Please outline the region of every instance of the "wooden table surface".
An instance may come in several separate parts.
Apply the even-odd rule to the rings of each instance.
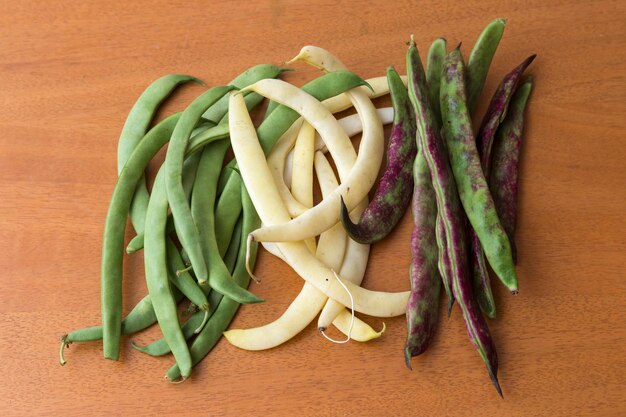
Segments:
[[[67,1],[0,3],[0,266],[0,285],[0,415],[334,415],[338,416],[427,415],[626,415],[625,253],[626,161],[626,3],[622,1],[475,1],[473,5],[454,1],[378,4],[346,2],[229,2]],[[462,40],[466,56],[481,29],[494,17],[508,17],[507,28],[490,73],[478,113],[483,111],[501,76],[532,52],[539,55],[529,71],[535,77],[522,153],[518,246],[520,294],[513,298],[495,283],[499,317],[489,323],[498,348],[504,400],[497,397],[479,357],[468,340],[458,308],[449,320],[441,313],[438,333],[429,351],[413,361],[413,372],[405,368],[402,352],[405,334],[405,317],[384,320],[389,330],[379,341],[333,345],[321,337],[312,324],[290,342],[265,352],[244,352],[222,340],[186,383],[174,386],[161,379],[173,358],[151,358],[131,349],[130,338],[123,338],[121,362],[103,360],[100,343],[73,345],[66,353],[67,366],[58,365],[59,336],[67,330],[100,323],[99,275],[103,222],[116,177],[116,142],[129,108],[149,82],[167,73],[190,73],[213,85],[225,83],[244,69],[258,63],[282,63],[307,43],[327,47],[363,78],[382,75],[389,64],[405,72],[405,44],[412,32],[423,54],[433,39],[444,35],[452,47]],[[259,325],[275,319],[297,294],[303,283],[288,267],[262,252],[257,271],[264,283],[252,287],[267,303],[241,308],[234,323],[238,328]],[[406,216],[396,232],[373,248],[364,286],[382,290],[408,290],[410,216]],[[145,293],[142,255],[128,256],[124,269],[124,311],[128,311]],[[173,96],[162,114],[181,108],[203,90],[189,85]],[[301,65],[286,78],[299,85],[317,73]],[[159,336],[157,328],[132,337],[145,343]],[[381,319],[366,319],[377,328]]]

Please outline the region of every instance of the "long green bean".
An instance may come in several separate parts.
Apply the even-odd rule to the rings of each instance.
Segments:
[[[181,243],[190,260],[197,279],[200,284],[205,284],[208,279],[207,266],[203,257],[198,228],[192,217],[189,203],[186,198],[182,184],[182,174],[185,152],[188,146],[191,133],[205,111],[218,100],[234,87],[214,87],[198,97],[185,109],[173,132],[168,148],[164,164],[165,170],[165,181],[167,192],[167,197],[174,219],[178,236]]]
[[[207,324],[193,342],[190,349],[192,360],[194,365],[201,361],[217,343],[232,320],[239,306],[237,302],[227,297],[223,297],[214,313]],[[245,289],[249,283],[250,277],[247,271],[246,260],[246,246],[248,234],[260,226],[260,220],[244,186],[242,187],[243,215],[243,225],[239,250],[233,278],[238,285]],[[177,363],[168,370],[166,377],[173,382],[185,374]],[[256,259],[258,244],[252,241],[249,250],[249,266],[253,270]],[[238,175],[232,175],[231,178],[238,177]]]
[[[192,76],[171,74],[162,77],[151,84],[140,96],[129,113],[118,142],[118,176],[121,172],[124,165],[139,142],[144,137],[153,118],[160,105],[173,91],[179,85],[191,81],[204,85],[202,81]],[[146,185],[145,178],[141,178],[137,185],[130,208],[131,220],[133,227],[138,233],[143,231],[149,195]]]
[[[209,268],[209,287],[231,298],[240,303],[252,303],[264,301],[245,289],[235,284],[229,272],[220,255],[216,238],[214,213],[217,183],[222,166],[223,159],[229,144],[225,141],[220,141],[206,147],[203,151],[196,178],[196,184],[192,194],[191,211],[194,221],[198,226],[200,241],[206,263]]]
[[[168,268],[166,260],[167,255],[165,231],[168,209],[168,203],[166,190],[163,184],[166,173],[163,166],[157,174],[150,199],[146,219],[144,259],[147,287],[153,302],[154,310],[164,337],[171,348],[177,363],[180,367],[183,378],[187,378],[191,372],[191,357],[178,321],[177,308],[168,280]]]
[[[230,245],[224,257],[224,261],[230,273],[233,273],[239,250],[242,228],[242,219],[240,218],[234,230]],[[164,356],[172,351],[164,338],[161,338],[143,347],[132,342],[132,346],[136,349],[151,356]],[[188,340],[194,335],[204,319],[204,314],[201,312],[195,312],[182,326],[182,330],[184,337]],[[210,300],[211,307],[208,314],[212,315],[223,297],[217,290],[210,293]]]
[[[121,292],[125,226],[128,212],[134,189],[149,162],[163,145],[169,140],[180,116],[180,112],[169,117],[149,131],[145,138],[139,144],[127,162],[119,177],[111,198],[104,231],[102,262],[102,276],[103,342],[108,348],[105,352],[105,357],[117,358],[119,354],[119,342],[121,330],[122,297]],[[210,129],[211,133],[191,142],[189,146],[189,154],[193,153],[209,142],[229,136],[227,126],[217,126]]]

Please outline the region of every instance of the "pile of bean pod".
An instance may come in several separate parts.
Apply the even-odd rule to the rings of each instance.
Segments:
[[[471,342],[477,349],[499,394],[497,353],[484,316],[494,319],[496,312],[487,264],[512,294],[517,292],[515,235],[518,166],[525,109],[533,81],[521,79],[534,54],[506,75],[496,90],[476,136],[470,122],[506,24],[497,18],[484,29],[465,64],[459,47],[447,52],[444,38],[436,39],[428,53],[427,66],[424,70],[413,37],[406,55],[407,77],[388,67],[387,76],[364,80],[348,70],[338,58],[321,48],[306,45],[290,63],[301,61],[326,72],[299,88],[277,79],[286,69],[271,65],[256,65],[235,78],[226,86],[209,88],[184,109],[151,126],[162,102],[181,84],[202,81],[186,75],[166,75],[148,87],[133,106],[118,143],[118,180],[111,197],[104,230],[101,277],[102,325],[72,331],[61,338],[60,361],[70,343],[102,340],[104,357],[118,361],[122,335],[132,335],[158,322],[164,337],[145,346],[132,346],[153,357],[172,353],[176,362],[165,375],[171,382],[189,378],[193,366],[206,356],[223,334],[234,345],[247,350],[270,349],[292,338],[319,315],[318,327],[322,333],[332,324],[351,340],[364,342],[383,335],[354,315],[355,311],[383,318],[407,313],[407,335],[404,352],[406,364],[426,350],[436,330],[442,283],[446,294],[448,315],[455,303],[460,307]],[[253,272],[259,241],[271,253],[287,262],[307,283],[281,318],[255,329],[227,329],[239,305],[264,301],[247,290]],[[371,245],[388,236],[411,205],[414,223],[410,244],[412,257],[409,274],[411,291],[390,294],[361,288]],[[143,249],[148,294],[122,320],[122,278],[124,251],[130,254]],[[167,154],[149,193],[143,173],[158,151],[167,144]],[[253,125],[249,113],[266,98],[271,101],[258,128]],[[370,99],[389,93],[394,108],[375,108]],[[384,142],[382,124],[393,123],[383,168]],[[136,235],[124,249],[125,226],[129,216]],[[182,324],[178,314],[182,300],[188,300],[190,313]],[[351,107],[358,113],[337,121],[333,114]],[[323,200],[313,204],[314,170]],[[361,144],[355,148],[348,138],[362,132]],[[224,161],[231,144],[235,158]],[[338,177],[334,174],[327,152],[336,166]]]

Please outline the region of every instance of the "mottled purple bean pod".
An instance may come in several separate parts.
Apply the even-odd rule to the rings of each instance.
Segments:
[[[466,255],[466,230],[463,219],[455,209],[460,204],[455,180],[442,139],[436,126],[435,119],[428,102],[425,75],[415,44],[412,39],[407,54],[407,70],[409,93],[416,115],[418,141],[431,173],[431,178],[436,197],[438,211],[443,220],[453,280],[453,293],[465,321],[468,334],[486,365],[491,379],[500,396],[501,391],[497,377],[497,354],[486,323],[473,296]]]
[[[497,88],[492,98],[478,133],[477,140],[477,149],[481,158],[481,164],[485,177],[489,179],[491,170],[492,158],[492,150],[496,130],[506,115],[510,100],[518,86],[523,73],[537,55],[531,55],[505,76]],[[491,318],[495,317],[496,310],[490,286],[489,275],[480,241],[476,234],[472,229],[471,234],[471,241],[472,247],[471,258],[473,274],[473,283],[477,298],[483,312]],[[516,263],[516,250],[510,235],[501,218],[500,220],[509,237],[513,262]]]
[[[442,278],[439,273],[437,262],[439,250],[436,241],[435,232],[437,217],[437,208],[435,192],[433,188],[430,171],[421,151],[416,158],[414,166],[414,185],[412,205],[412,211],[414,223],[411,239],[411,251],[412,257],[410,271],[411,291],[407,307],[407,339],[405,345],[405,359],[407,367],[411,368],[410,359],[424,352],[428,347],[437,327],[439,296]]]
[[[354,240],[363,244],[372,244],[382,239],[392,231],[404,214],[411,200],[413,188],[413,164],[417,151],[415,136],[415,120],[407,91],[398,73],[393,67],[388,67],[387,76],[394,112],[394,118],[388,143],[386,167],[371,201],[356,224],[351,221],[348,210],[342,200],[341,217],[342,223],[349,236]]]
[[[503,284],[513,293],[518,292],[518,282],[508,238],[500,223],[487,182],[483,173],[474,137],[471,120],[467,106],[465,88],[465,68],[460,50],[456,48],[445,58],[440,96],[443,121],[442,133],[446,144],[460,199],[469,220],[479,239],[489,263]]]
[[[532,86],[532,79],[528,78],[518,89],[511,100],[506,117],[498,129],[492,152],[492,168],[490,178],[490,186],[498,214],[511,243],[514,261],[517,262],[517,253],[514,238],[517,215],[518,168],[524,121],[524,112]]]
[[[452,293],[452,267],[450,264],[450,258],[447,252],[447,244],[444,221],[441,216],[438,215],[436,221],[436,242],[439,250],[438,257],[438,267],[447,298],[447,312],[449,318],[454,302],[454,297]]]
[[[496,314],[496,308],[491,287],[489,272],[485,261],[485,257],[479,240],[472,228],[468,225],[470,237],[470,263],[472,278],[472,284],[476,299],[481,310],[484,314],[490,318],[495,318]]]
[[[483,120],[477,136],[476,145],[481,158],[481,163],[486,177],[489,178],[491,167],[491,152],[497,128],[506,116],[510,100],[516,90],[520,80],[525,70],[535,58],[535,53],[527,58],[520,64],[505,76],[495,91]]]
[[[426,81],[428,92],[429,103],[436,119],[438,128],[441,126],[441,117],[439,97],[439,92],[443,61],[446,55],[446,40],[443,38],[437,38],[431,45],[428,52],[426,72]],[[437,216],[436,234],[438,247],[439,251],[438,256],[438,266],[446,294],[447,298],[448,317],[449,317],[454,300],[451,289],[451,275],[449,261],[449,257],[446,251],[446,241],[443,221],[441,217]]]

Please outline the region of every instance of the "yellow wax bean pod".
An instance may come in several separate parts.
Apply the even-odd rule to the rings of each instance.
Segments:
[[[241,175],[259,215],[265,224],[272,226],[290,221],[290,216],[276,188],[269,168],[241,94],[231,94],[229,102],[229,122],[232,147],[239,164]],[[409,292],[387,292],[367,290],[349,282],[345,282],[348,293],[336,278],[334,272],[310,253],[303,242],[287,242],[279,238],[278,248],[292,268],[303,278],[329,297],[346,306],[352,306],[351,298],[348,292],[352,294],[354,310],[377,317],[389,317],[405,314]]]

